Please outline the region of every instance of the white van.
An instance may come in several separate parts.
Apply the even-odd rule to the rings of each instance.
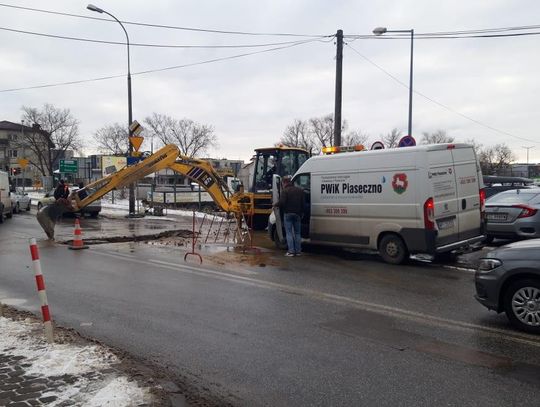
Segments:
[[[376,249],[386,262],[397,264],[404,262],[413,253],[435,254],[448,252],[482,240],[484,228],[483,216],[485,197],[481,172],[472,146],[465,144],[439,144],[421,146],[334,154],[312,157],[301,166],[292,181],[306,191],[306,212],[302,221],[302,236],[308,242],[327,245]],[[275,242],[282,242],[282,227],[276,227],[276,214],[272,215],[269,224],[268,232]]]
[[[11,218],[13,212],[12,207],[12,203],[10,195],[10,190],[9,177],[7,172],[0,171],[0,223],[3,223],[5,217]]]

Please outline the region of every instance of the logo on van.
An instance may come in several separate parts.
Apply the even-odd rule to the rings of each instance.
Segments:
[[[407,175],[404,173],[398,173],[393,176],[392,185],[393,188],[395,192],[399,194],[403,194],[406,190],[408,186],[408,182]]]

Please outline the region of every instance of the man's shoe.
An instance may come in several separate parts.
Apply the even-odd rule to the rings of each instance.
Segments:
[[[301,256],[302,254],[302,252],[299,252],[295,253],[295,256]]]
[[[292,253],[288,252],[284,255],[287,257],[292,257],[295,255]]]

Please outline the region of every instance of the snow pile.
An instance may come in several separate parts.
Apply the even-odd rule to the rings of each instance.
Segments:
[[[117,407],[138,405],[146,402],[151,399],[148,389],[140,389],[136,382],[130,381],[119,373],[103,375],[101,379],[90,379],[80,376],[86,373],[99,372],[113,367],[118,361],[117,357],[105,348],[95,345],[84,346],[72,344],[48,344],[43,339],[42,324],[30,320],[20,321],[14,321],[0,316],[0,355],[24,356],[23,363],[30,366],[25,367],[25,374],[41,377],[61,376],[67,374],[77,377],[75,383],[52,389],[44,393],[43,397],[56,396],[57,400],[48,405],[55,406],[67,400],[76,400],[86,406],[113,406]]]

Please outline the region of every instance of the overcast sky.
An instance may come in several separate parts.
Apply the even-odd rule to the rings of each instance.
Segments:
[[[335,48],[334,41],[320,40],[293,47],[219,62],[133,76],[133,117],[141,122],[153,112],[189,119],[214,126],[220,146],[208,152],[210,156],[248,160],[254,148],[269,146],[278,141],[287,125],[296,118],[305,119],[334,112]],[[530,151],[530,162],[540,161],[540,140],[538,136],[540,35],[503,38],[415,39],[413,89],[449,108],[482,123],[478,124],[415,94],[413,104],[413,136],[420,140],[422,132],[443,129],[460,141],[473,138],[484,145],[507,143],[523,163],[526,159],[525,146],[535,146]],[[540,3],[536,1],[471,0],[400,0],[356,1],[286,0],[258,1],[91,0],[123,21],[242,32],[331,35],[342,28],[345,35],[369,35],[376,26],[385,26],[389,29],[414,29],[416,33],[522,26],[540,24]],[[343,116],[352,128],[368,134],[372,142],[395,127],[407,131],[408,90],[380,69],[375,64],[407,85],[409,80],[410,41],[406,39],[349,39],[344,49],[343,67]],[[91,79],[125,74],[127,67],[126,46],[48,38],[0,30],[0,90]],[[90,152],[93,144],[92,135],[99,127],[116,122],[127,123],[127,78],[123,77],[63,86],[0,93],[0,120],[20,121],[22,106],[40,107],[45,103],[69,109],[80,122],[80,131]],[[35,12],[0,6],[0,27],[64,36],[123,42],[126,37],[117,23]],[[276,43],[307,39],[303,37],[231,35],[126,25],[132,43],[180,45],[235,45]],[[207,49],[155,48],[131,46],[131,73],[188,64],[273,48],[219,48]],[[95,17],[108,17],[86,10],[87,0],[6,0],[6,4]]]

